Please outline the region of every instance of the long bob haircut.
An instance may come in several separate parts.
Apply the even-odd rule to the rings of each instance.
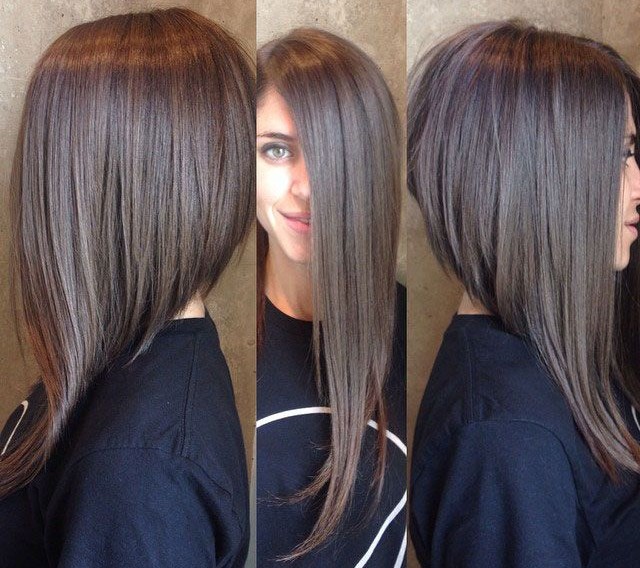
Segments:
[[[234,38],[208,19],[182,8],[109,17],[72,28],[54,42],[38,62],[28,88],[11,181],[14,263],[20,292],[16,307],[23,317],[46,393],[47,405],[14,450],[0,460],[0,497],[28,483],[40,470],[57,443],[75,406],[93,380],[118,356],[127,351],[131,361],[148,347],[154,337],[198,292],[204,297],[211,289],[249,229],[255,211],[255,76],[252,62]]]
[[[379,499],[386,459],[386,407],[382,389],[390,369],[395,315],[395,277],[401,203],[401,138],[396,106],[379,69],[365,53],[351,43],[324,30],[301,28],[263,46],[258,52],[258,101],[271,88],[284,98],[294,120],[309,179],[312,235],[311,272],[313,291],[313,345],[317,385],[321,396],[331,409],[331,442],[327,461],[312,482],[295,497],[305,499],[326,490],[324,501],[311,534],[287,558],[299,557],[325,542],[336,530],[352,496],[367,421],[375,417],[378,423],[376,473],[371,485],[376,485]],[[258,304],[259,326],[264,312],[264,273],[268,244],[266,231],[258,227]]]
[[[640,407],[638,307],[635,251],[628,271],[615,273],[616,220],[622,176],[627,100],[638,120],[638,77],[612,49],[593,41],[513,22],[484,23],[470,27],[440,43],[417,62],[410,75],[408,114],[408,183],[422,211],[431,247],[442,266],[461,281],[467,292],[503,321],[508,329],[526,339],[566,399],[577,426],[599,465],[615,481],[622,470],[640,471],[640,448],[626,427],[614,393],[616,383],[636,407]]]

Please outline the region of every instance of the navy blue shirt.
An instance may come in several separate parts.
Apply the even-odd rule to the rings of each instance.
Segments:
[[[383,495],[378,507],[373,509],[373,496],[370,490],[375,464],[376,430],[370,425],[366,431],[353,500],[337,533],[326,545],[292,562],[278,562],[277,558],[290,552],[309,535],[317,517],[323,494],[314,499],[295,504],[285,501],[308,485],[324,463],[327,456],[326,446],[330,440],[330,414],[318,395],[313,367],[312,338],[312,323],[291,318],[266,301],[264,339],[258,360],[257,405],[257,563],[260,568],[290,566],[353,568],[357,566],[398,568],[404,566],[406,543],[406,354],[406,290],[399,286],[392,370],[385,387],[389,418],[387,442],[388,464],[385,473]]]
[[[426,389],[416,427],[411,480],[411,534],[420,563],[426,567],[491,568],[607,568],[640,566],[640,487],[638,475],[626,473],[615,486],[594,459],[573,421],[568,405],[525,341],[507,332],[497,317],[476,315],[456,315],[445,335]],[[627,401],[620,400],[632,434],[639,437],[637,417]]]
[[[219,566],[242,567],[248,543],[248,497],[245,455],[230,377],[213,321],[208,317],[174,320],[155,338],[149,350],[128,366],[123,366],[123,358],[115,361],[94,383],[75,411],[60,443],[42,471],[31,483],[0,501],[0,567],[13,568],[148,567],[189,568]],[[28,399],[12,414],[0,436],[0,451],[10,452],[25,431],[39,405],[44,405],[44,389],[38,384]]]

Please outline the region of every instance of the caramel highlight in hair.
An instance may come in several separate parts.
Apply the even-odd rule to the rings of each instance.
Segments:
[[[255,79],[252,62],[234,38],[213,22],[187,9],[173,9],[114,16],[73,27],[55,41],[38,62],[28,89],[14,163],[11,186],[14,262],[19,301],[48,401],[32,427],[0,462],[0,498],[25,484],[37,474],[57,444],[78,401],[114,358],[126,352],[133,359],[148,347],[156,334],[198,293],[208,294],[250,228],[255,208]]]

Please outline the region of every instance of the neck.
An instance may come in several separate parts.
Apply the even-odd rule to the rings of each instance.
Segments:
[[[205,308],[204,303],[199,293],[197,293],[177,315],[173,319],[199,318],[203,318],[205,315]]]
[[[457,314],[462,315],[493,315],[484,305],[472,297],[465,291],[458,309]]]
[[[309,321],[313,321],[313,309],[312,286],[310,267],[308,263],[297,263],[292,261],[275,246],[270,247],[266,258],[265,277],[265,294],[274,306],[284,313],[294,318]]]

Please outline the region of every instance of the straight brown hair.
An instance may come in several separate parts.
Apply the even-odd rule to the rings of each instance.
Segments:
[[[56,445],[78,400],[107,365],[126,350],[132,360],[148,347],[157,333],[198,293],[204,296],[210,291],[249,229],[255,209],[255,77],[251,60],[235,40],[217,24],[187,9],[173,9],[114,16],[74,27],[55,40],[37,64],[27,92],[11,180],[13,252],[17,298],[46,393],[47,404],[32,427],[0,462],[0,498],[26,484],[38,473]]]
[[[314,480],[294,498],[303,499],[327,491],[313,531],[286,559],[297,558],[326,542],[336,531],[348,505],[354,487],[367,421],[374,417],[378,421],[376,475],[372,481],[379,499],[386,460],[386,406],[382,390],[391,366],[396,297],[395,278],[401,199],[400,193],[401,141],[399,121],[393,99],[379,69],[364,52],[343,38],[319,29],[300,28],[263,46],[258,52],[258,99],[272,88],[287,102],[296,127],[310,182],[312,241],[311,268],[313,292],[313,345],[318,392],[331,409],[331,440],[328,459]],[[258,227],[258,300],[259,328],[264,310],[264,274],[268,243],[266,232]]]
[[[418,61],[410,75],[408,115],[408,183],[423,213],[431,247],[442,266],[461,281],[468,293],[501,319],[510,331],[527,339],[562,393],[577,425],[598,464],[615,480],[621,468],[640,472],[640,447],[626,427],[613,391],[616,381],[637,408],[640,402],[638,320],[637,251],[627,272],[615,273],[616,223],[623,163],[627,97],[638,122],[638,77],[614,50],[597,42],[512,21],[483,23],[465,29],[436,46]]]

